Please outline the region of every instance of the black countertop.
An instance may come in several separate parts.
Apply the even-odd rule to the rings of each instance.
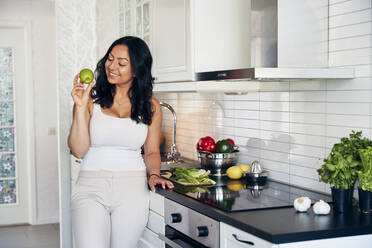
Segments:
[[[356,205],[351,212],[347,214],[338,214],[334,213],[332,208],[329,215],[321,216],[315,215],[311,207],[307,213],[299,213],[292,207],[273,209],[245,211],[229,213],[217,209],[197,201],[191,198],[175,192],[171,190],[165,190],[158,188],[156,192],[165,197],[212,218],[216,220],[230,225],[273,243],[277,244],[284,243],[304,241],[319,239],[332,238],[368,234],[372,234],[372,214],[363,214],[359,213]]]

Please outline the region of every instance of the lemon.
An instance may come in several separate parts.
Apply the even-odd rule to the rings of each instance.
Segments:
[[[244,189],[244,185],[241,181],[235,180],[230,180],[232,181],[228,181],[227,184],[227,188],[230,190],[235,191],[239,191]]]
[[[94,75],[92,71],[90,69],[86,68],[84,69],[82,69],[79,74],[80,76],[81,81],[87,84],[91,83],[93,81]]]
[[[251,169],[250,165],[246,164],[240,164],[239,166],[242,170],[244,172],[250,172]]]
[[[228,177],[232,179],[239,179],[243,176],[243,172],[241,168],[238,166],[232,166],[228,168],[226,172]]]

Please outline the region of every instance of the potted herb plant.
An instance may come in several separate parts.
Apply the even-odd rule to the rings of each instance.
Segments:
[[[367,147],[369,148],[359,150],[360,155],[362,164],[361,169],[358,173],[358,179],[359,185],[358,189],[359,201],[359,208],[362,213],[368,213],[372,211],[372,147]]]
[[[371,141],[366,138],[362,138],[362,132],[357,132],[353,131],[348,137],[341,138],[341,142],[334,145],[328,157],[324,160],[324,164],[317,171],[320,177],[320,181],[331,184],[331,186],[334,211],[339,212],[344,212],[351,208],[352,204],[354,185],[358,175],[358,171],[361,166],[361,160],[359,152],[359,149],[364,149],[371,145]]]

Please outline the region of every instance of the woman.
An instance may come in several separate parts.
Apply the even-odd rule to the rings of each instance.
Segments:
[[[162,115],[160,103],[152,97],[152,85],[153,81],[151,73],[152,59],[150,52],[145,42],[138,38],[129,36],[118,39],[112,44],[103,58],[98,62],[96,70],[96,84],[91,83],[84,91],[84,85],[79,79],[79,74],[75,76],[73,89],[71,94],[74,101],[73,120],[68,140],[68,144],[74,156],[80,158],[84,157],[76,188],[72,194],[72,222],[75,244],[75,248],[110,248],[135,247],[147,222],[149,202],[149,192],[146,183],[154,191],[156,185],[172,188],[173,184],[159,176],[161,167],[159,148]],[[144,162],[142,158],[141,149],[143,144],[145,155]]]

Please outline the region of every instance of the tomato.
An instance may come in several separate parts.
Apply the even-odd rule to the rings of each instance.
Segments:
[[[215,150],[216,146],[215,142],[213,138],[209,136],[204,137],[200,138],[197,144],[197,149],[198,151],[202,151],[213,152]]]

